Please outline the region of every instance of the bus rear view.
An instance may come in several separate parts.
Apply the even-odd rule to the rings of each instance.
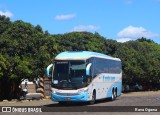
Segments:
[[[46,72],[48,77],[52,77],[52,81],[51,84],[52,88],[51,93],[51,99],[58,102],[62,104],[68,102],[90,102],[90,104],[94,104],[96,100],[101,99],[107,98],[111,98],[113,101],[116,97],[121,95],[122,81],[122,76],[121,63],[120,59],[111,57],[106,55],[94,52],[85,51],[82,51],[78,52],[63,52],[56,56],[55,61],[54,63],[49,65],[47,68]]]

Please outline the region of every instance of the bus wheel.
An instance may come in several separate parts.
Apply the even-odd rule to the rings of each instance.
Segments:
[[[117,89],[116,87],[115,94],[115,98],[117,98]]]
[[[113,88],[112,93],[111,99],[112,101],[116,99],[116,90],[115,91]]]
[[[88,103],[92,105],[95,103],[96,99],[96,91],[94,89],[92,96],[92,100]]]

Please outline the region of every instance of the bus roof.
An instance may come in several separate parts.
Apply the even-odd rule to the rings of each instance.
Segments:
[[[110,56],[100,53],[89,51],[65,51],[67,52],[63,52],[59,54],[54,58],[57,60],[83,60],[87,59],[91,57],[97,57],[102,58],[115,60],[119,60],[120,62],[120,59],[118,58],[114,58]]]

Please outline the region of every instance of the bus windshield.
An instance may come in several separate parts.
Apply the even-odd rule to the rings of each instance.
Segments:
[[[77,61],[55,61],[54,72],[52,81],[52,85],[54,88],[63,89],[76,89],[81,88],[86,86],[87,79],[86,78],[86,62],[84,61],[79,61],[75,60]]]

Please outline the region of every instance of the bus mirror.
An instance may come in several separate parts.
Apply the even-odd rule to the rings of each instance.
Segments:
[[[89,76],[90,76],[91,72],[90,74],[90,70],[92,63],[89,63],[86,68],[86,75]]]
[[[47,77],[51,77],[50,73],[50,69],[53,65],[54,64],[50,64],[47,68],[46,71],[46,75]]]

